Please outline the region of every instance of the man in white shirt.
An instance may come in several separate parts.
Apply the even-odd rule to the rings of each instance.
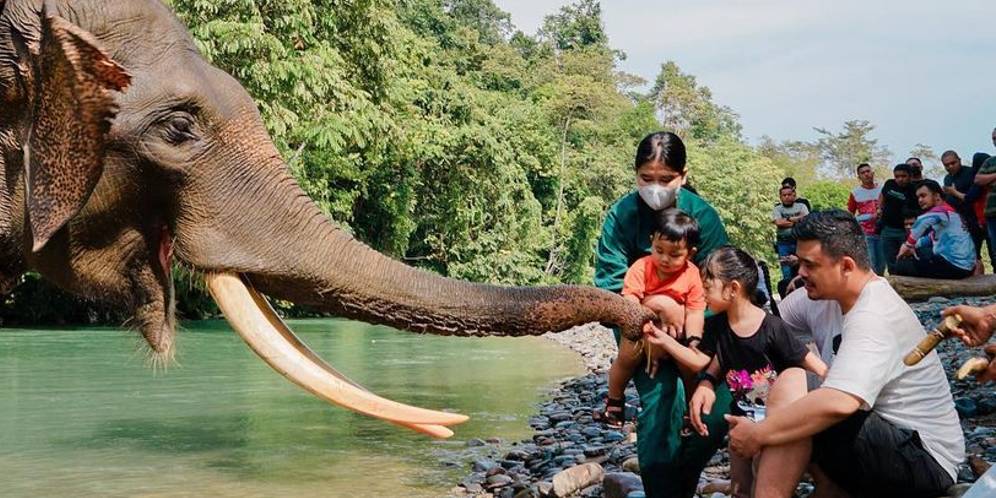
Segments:
[[[730,450],[745,457],[761,454],[756,480],[755,496],[790,496],[809,461],[817,485],[817,496],[883,496],[922,497],[942,495],[955,481],[957,465],[964,460],[964,439],[945,374],[935,351],[914,367],[905,367],[901,358],[926,335],[914,313],[885,280],[875,275],[870,267],[862,230],[853,217],[842,210],[812,213],[794,228],[801,274],[806,280],[806,290],[810,298],[835,300],[844,316],[839,350],[821,387],[776,410],[769,410],[768,418],[756,424],[743,417],[726,416],[730,423]]]

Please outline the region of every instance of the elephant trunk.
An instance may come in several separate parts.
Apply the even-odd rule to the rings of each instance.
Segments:
[[[234,191],[203,197],[226,199],[223,204],[212,206],[182,206],[178,224],[177,253],[181,258],[204,270],[245,274],[257,288],[268,295],[359,320],[419,332],[446,335],[478,336],[493,335],[510,336],[533,335],[563,330],[593,321],[620,327],[626,336],[635,337],[652,316],[648,310],[611,292],[585,286],[513,287],[479,284],[447,278],[400,263],[368,247],[331,222],[294,181],[276,151],[271,149],[249,164],[263,162],[264,167],[240,167],[225,172],[226,180]]]

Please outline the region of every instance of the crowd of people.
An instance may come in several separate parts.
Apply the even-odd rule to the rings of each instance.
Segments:
[[[923,178],[923,166],[920,158],[912,157],[893,168],[893,177],[880,185],[876,182],[873,168],[865,162],[856,166],[858,184],[851,192],[845,209],[856,217],[864,233],[870,262],[875,273],[943,279],[960,279],[984,273],[983,254],[984,245],[991,269],[996,267],[996,195],[989,195],[996,178],[996,158],[982,152],[974,154],[970,165],[965,165],[956,150],[947,150],[941,156],[941,162],[946,172],[942,182]],[[775,245],[783,274],[782,295],[798,272],[790,228],[812,209],[805,200],[795,196],[795,180],[786,177],[779,192],[780,203],[775,207],[772,218],[776,228]],[[992,131],[992,141],[996,147],[996,130]]]
[[[637,448],[646,494],[652,497],[693,497],[702,470],[720,446],[728,441],[734,496],[792,497],[803,473],[809,471],[816,483],[816,496],[940,496],[956,481],[956,468],[965,458],[964,438],[945,373],[935,352],[913,367],[904,366],[902,359],[926,334],[912,309],[881,276],[884,271],[957,279],[978,272],[981,236],[979,202],[988,202],[987,186],[996,180],[996,161],[977,160],[971,167],[962,165],[955,152],[944,153],[945,185],[922,179],[922,166],[915,158],[894,168],[894,178],[879,187],[868,164],[856,168],[860,181],[844,210],[813,211],[806,200],[797,197],[794,181],[786,179],[772,214],[784,283],[778,317],[763,307],[771,293],[759,263],[745,251],[730,245],[723,223],[711,205],[688,186],[684,143],[673,133],[661,132],[648,135],[638,146],[634,166],[637,188],[613,204],[607,215],[598,245],[595,284],[646,306],[657,314],[660,322],[647,325],[640,340],[631,340],[614,331],[621,348],[611,368],[606,408],[596,414],[605,424],[620,425],[625,415],[624,388],[632,380],[640,396],[642,408],[637,417]],[[976,335],[961,331],[968,344],[979,342]],[[977,324],[976,315],[969,309],[966,323]],[[992,215],[996,229],[996,198]]]

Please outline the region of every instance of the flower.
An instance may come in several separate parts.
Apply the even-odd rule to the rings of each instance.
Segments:
[[[753,384],[751,376],[746,370],[732,370],[727,373],[727,382],[730,388],[736,393],[744,394],[752,388]]]

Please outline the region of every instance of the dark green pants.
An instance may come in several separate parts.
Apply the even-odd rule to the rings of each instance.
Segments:
[[[703,469],[724,441],[729,426],[722,416],[728,412],[731,400],[730,392],[724,383],[717,390],[717,399],[710,414],[704,418],[709,430],[709,436],[701,437],[696,433],[682,438],[680,433],[687,408],[686,396],[680,376],[673,363],[667,363],[660,370],[655,378],[651,379],[640,369],[633,379],[641,398],[642,410],[638,418],[638,443],[637,448],[642,478],[647,496],[651,498],[684,498],[693,496]]]
[[[731,402],[731,395],[725,383],[717,388],[717,398],[710,415],[704,417],[709,430],[709,437],[701,437],[696,433],[682,438],[680,434],[687,408],[686,393],[675,363],[668,361],[662,365],[654,378],[650,378],[642,367],[638,368],[633,380],[640,396],[642,408],[637,421],[637,449],[642,479],[647,497],[652,498],[684,498],[693,496],[703,469],[723,442],[729,426],[723,417],[728,412]],[[620,335],[615,330],[617,342]]]

